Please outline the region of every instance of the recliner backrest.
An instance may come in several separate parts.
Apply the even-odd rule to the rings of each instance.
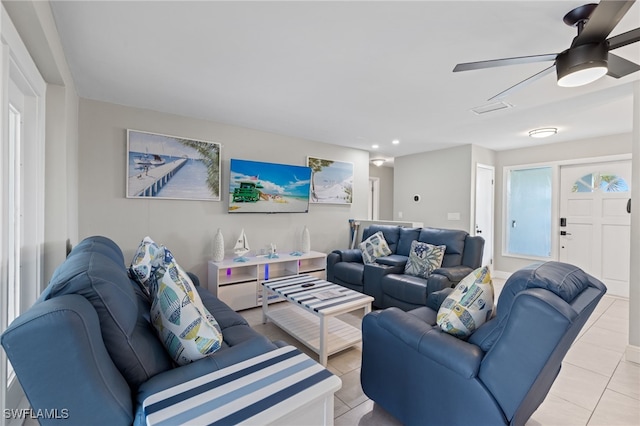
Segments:
[[[105,346],[116,366],[134,391],[139,385],[155,375],[172,367],[172,363],[149,321],[149,305],[136,283],[129,279],[120,248],[110,240],[104,237],[90,237],[79,244],[69,255],[66,261],[56,269],[49,284],[36,303],[68,294],[77,294],[86,298],[93,306],[97,312]]]
[[[362,240],[365,240],[377,232],[381,231],[383,234],[386,242],[393,254],[395,255],[400,235],[400,227],[393,225],[371,225],[363,230]]]
[[[407,228],[401,227],[399,230],[399,241],[396,250],[396,254],[406,256],[408,257],[410,253],[411,247],[413,241],[418,240],[420,234],[421,228]]]
[[[425,227],[421,229],[418,240],[435,246],[444,245],[446,246],[445,254],[442,263],[442,267],[449,267],[462,265],[463,255],[465,248],[465,238],[469,235],[466,231]]]
[[[605,285],[575,266],[559,262],[547,262],[519,270],[508,279],[498,301],[497,316],[479,328],[467,341],[481,347],[486,353],[481,364],[478,376],[496,399],[511,422],[518,423],[518,419],[526,419],[532,414],[531,407],[537,408],[539,395],[546,395],[560,369],[561,362],[581,329],[606,291]]]

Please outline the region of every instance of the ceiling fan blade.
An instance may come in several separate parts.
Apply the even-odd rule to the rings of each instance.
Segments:
[[[628,0],[624,1],[616,0],[601,0],[593,12],[584,26],[583,30],[574,39],[571,46],[572,47],[589,43],[600,42],[606,39],[611,32],[633,4],[636,0]]]
[[[640,70],[640,65],[637,64],[621,57],[613,54],[610,51],[608,54],[608,71],[607,75],[617,78],[620,78],[632,73],[636,72]]]
[[[550,61],[554,61],[558,54],[545,54],[543,55],[539,55],[516,57],[474,62],[457,64],[453,70],[455,72],[490,68],[520,64]]]
[[[637,29],[631,30],[626,32],[610,38],[607,40],[609,44],[609,50],[615,49],[640,41],[640,28],[635,28]]]
[[[522,88],[539,79],[554,71],[555,64],[520,82],[515,85],[492,97],[487,100],[489,101],[503,98],[507,95]]]

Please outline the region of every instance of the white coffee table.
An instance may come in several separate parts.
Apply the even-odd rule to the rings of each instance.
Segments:
[[[320,363],[326,367],[329,354],[330,355],[355,345],[361,341],[361,330],[337,318],[338,315],[360,309],[364,309],[364,314],[370,313],[373,298],[339,285],[307,275],[300,275],[291,277],[279,278],[262,282],[265,292],[283,297],[289,302],[289,306],[270,309],[267,301],[268,297],[263,297],[263,324],[270,320],[274,323],[318,354]],[[316,296],[327,291],[339,291],[339,297],[322,300]]]
[[[207,374],[147,396],[142,403],[146,425],[228,425],[233,424],[258,425],[333,425],[334,413],[334,393],[342,387],[340,379],[293,346],[285,346],[247,360]]]

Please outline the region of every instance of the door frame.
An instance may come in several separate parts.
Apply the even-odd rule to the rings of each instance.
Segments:
[[[368,204],[368,211],[367,216],[368,220],[379,220],[379,209],[380,187],[380,178],[370,176],[369,179]]]
[[[7,181],[9,171],[7,142],[9,135],[9,89],[11,80],[25,97],[25,112],[21,125],[22,131],[21,154],[28,156],[28,169],[21,171],[28,175],[22,177],[22,186],[19,190],[22,198],[23,225],[28,228],[28,232],[23,232],[20,248],[25,256],[21,258],[30,262],[27,268],[32,272],[26,286],[23,279],[20,288],[20,307],[22,312],[33,303],[43,287],[43,250],[45,242],[44,222],[45,218],[45,107],[46,84],[12,22],[4,6],[0,6],[0,30],[3,42],[0,46],[0,136],[2,140],[0,160],[0,174],[2,178],[0,188],[0,255],[0,301],[0,332],[4,331],[8,325],[6,304],[8,303],[8,272],[5,267],[8,263],[9,254],[6,227],[8,220],[4,213],[9,204],[10,193]],[[7,385],[8,380],[7,359],[5,352],[0,350],[0,404],[6,409],[28,408],[28,403],[16,377]],[[0,419],[0,425],[20,423],[25,419],[19,417],[9,418],[4,414]]]
[[[471,232],[472,230],[473,235],[478,235],[483,237],[485,241],[490,240],[491,252],[489,265],[492,270],[493,266],[495,249],[495,174],[495,167],[493,166],[480,163],[476,163],[474,189],[474,211],[472,217]],[[489,170],[491,173],[491,180],[492,182],[490,190],[490,212],[491,228],[488,234],[484,230],[482,235],[476,234],[477,222],[477,215],[479,210],[478,185],[478,173],[479,169]]]

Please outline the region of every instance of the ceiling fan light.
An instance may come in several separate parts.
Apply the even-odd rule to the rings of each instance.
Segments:
[[[558,85],[562,87],[576,87],[588,84],[606,75],[608,71],[608,62],[607,64],[608,52],[607,45],[604,43],[591,43],[577,46],[567,50],[559,54],[556,59],[557,81]]]
[[[376,159],[372,159],[371,162],[372,163],[376,166],[379,167],[383,165],[386,161],[387,160],[382,158],[378,158]]]
[[[557,132],[557,128],[539,128],[541,129],[536,129],[529,131],[529,136],[535,138],[545,138],[556,134]]]
[[[558,85],[562,87],[577,87],[588,84],[602,77],[607,74],[608,70],[607,66],[594,66],[592,67],[574,71],[558,79]]]

